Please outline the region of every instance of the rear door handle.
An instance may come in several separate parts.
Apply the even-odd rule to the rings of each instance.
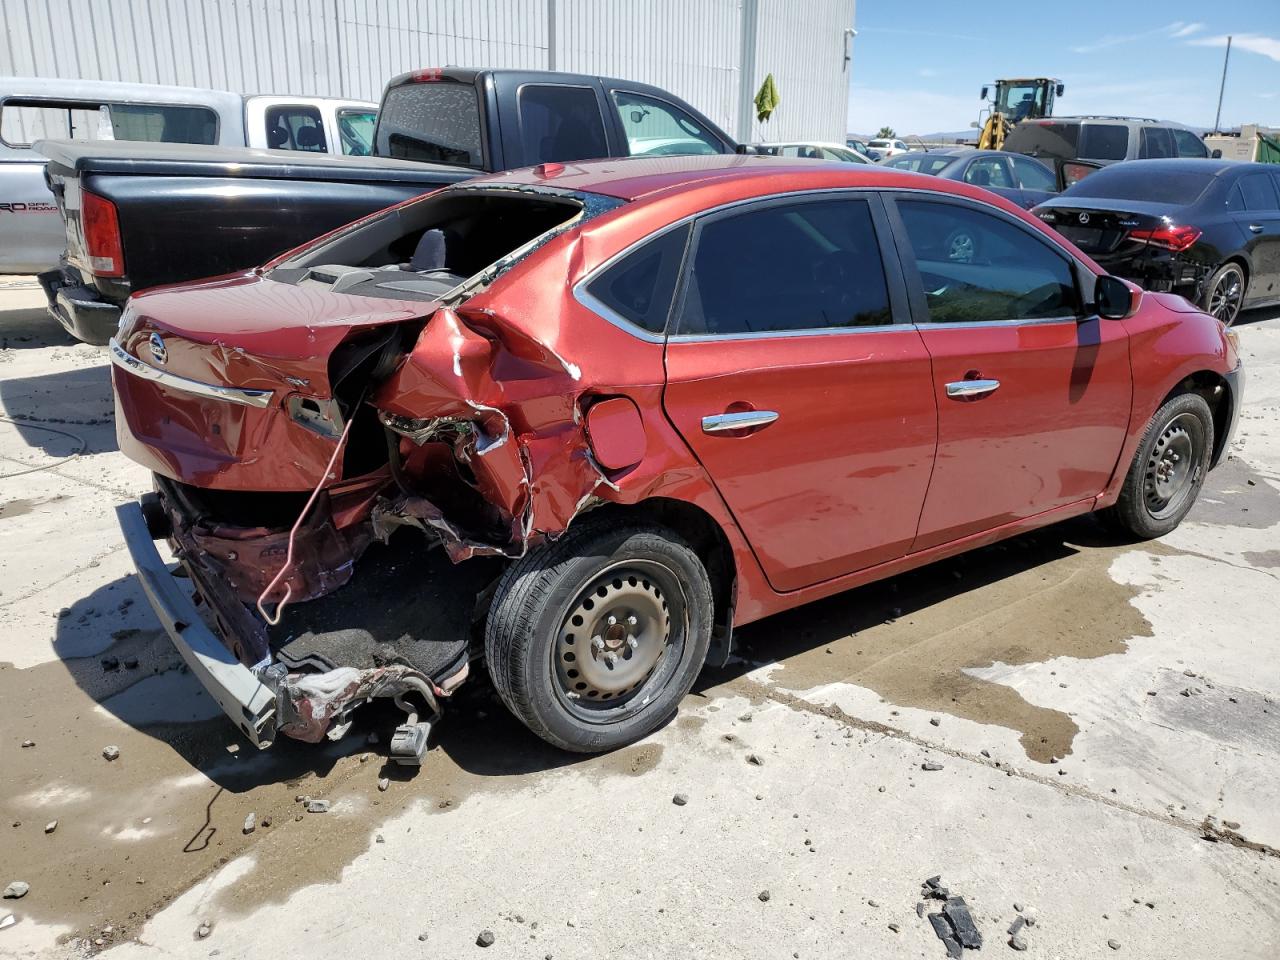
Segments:
[[[1248,229],[1252,232],[1256,234],[1261,234],[1264,230],[1264,226],[1260,224],[1249,224]]]
[[[724,413],[716,415],[702,417],[701,424],[703,432],[708,434],[766,426],[777,420],[779,416],[777,412],[766,410],[750,410],[738,412]]]
[[[946,383],[947,396],[956,399],[963,399],[983,396],[991,393],[1000,387],[1000,381],[992,379],[972,379]]]

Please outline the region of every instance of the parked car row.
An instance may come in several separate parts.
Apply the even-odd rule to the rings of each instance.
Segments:
[[[280,96],[244,96],[223,91],[129,83],[39,78],[4,78],[0,83],[0,273],[37,273],[54,267],[65,245],[63,224],[44,178],[45,156],[32,149],[35,142],[45,139],[244,146],[324,154],[368,156],[377,104],[349,99]]]

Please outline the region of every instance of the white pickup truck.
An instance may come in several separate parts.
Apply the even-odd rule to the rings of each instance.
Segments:
[[[247,96],[224,91],[144,84],[39,78],[0,78],[0,274],[34,274],[55,266],[66,244],[64,226],[45,179],[46,158],[30,148],[39,139],[119,140],[249,147],[362,156],[370,155],[378,105],[374,103],[344,99],[266,95]]]

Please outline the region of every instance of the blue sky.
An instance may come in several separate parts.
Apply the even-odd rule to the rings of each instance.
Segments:
[[[1055,110],[1060,114],[1094,113],[1148,116],[1208,127],[1214,122],[1226,35],[1234,35],[1222,114],[1223,127],[1254,121],[1280,128],[1280,0],[1159,0],[1142,3],[1125,0],[1030,0],[992,4],[940,0],[857,0],[848,130],[870,134],[886,123],[903,134],[963,130],[978,116],[980,86],[998,77],[1057,76],[1067,87]]]

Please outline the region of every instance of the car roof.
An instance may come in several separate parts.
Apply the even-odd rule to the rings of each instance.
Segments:
[[[797,141],[758,142],[751,145],[758,147],[769,147],[773,148],[799,146],[808,146],[835,149],[846,151],[850,149],[846,143],[842,143],[813,140],[801,140]]]
[[[1262,170],[1272,169],[1272,165],[1267,164],[1245,163],[1224,159],[1200,158],[1149,158],[1124,161],[1099,168],[1095,173],[1118,170],[1139,173],[1145,171],[1165,173],[1172,172],[1204,172],[1216,176],[1244,169],[1255,168]]]
[[[1187,130],[1195,133],[1194,129],[1180,122],[1138,117],[1115,115],[1076,115],[1056,116],[1051,117],[1037,118],[1021,122],[1039,125],[1063,122],[1079,123],[1090,122],[1128,123],[1138,125],[1156,125]]]
[[[866,164],[754,155],[725,154],[619,158],[558,164],[549,163],[478,178],[458,186],[466,189],[500,186],[534,186],[601,194],[633,202],[665,191],[734,183],[737,192],[746,195],[763,195],[810,189],[857,187],[893,189],[913,187],[951,192],[983,199],[991,196],[968,186],[908,172]]]

